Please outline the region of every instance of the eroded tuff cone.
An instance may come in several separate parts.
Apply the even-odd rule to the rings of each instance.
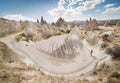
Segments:
[[[85,30],[91,30],[98,29],[98,24],[96,20],[97,19],[91,19],[90,17],[90,20],[87,20],[84,27]]]
[[[99,40],[96,34],[98,34],[91,31],[90,30],[87,34],[86,40],[90,45],[94,45],[98,43]]]
[[[21,24],[24,29],[24,34],[27,39],[28,37],[28,40],[37,41],[41,40],[42,38],[42,31],[40,27],[41,27],[40,25],[38,29],[37,23],[36,25],[35,23],[28,21],[24,21],[26,22],[21,22]]]
[[[50,38],[46,40],[42,40],[37,42],[31,46],[31,51],[35,51],[33,52],[37,54],[35,55],[34,53],[34,57],[30,52],[29,56],[30,54],[34,62],[35,61],[38,65],[39,63],[40,67],[47,71],[59,74],[66,74],[66,75],[75,73],[79,75],[80,75],[90,70],[92,70],[92,68],[89,69],[88,66],[91,65],[92,65],[93,69],[94,68],[94,64],[93,66],[94,61],[95,61],[93,57],[91,57],[91,52],[84,44],[79,36],[79,31],[78,29],[74,29],[68,34],[62,35],[50,37]],[[83,72],[83,69],[87,69],[85,70]],[[36,59],[37,56],[37,61]],[[82,73],[81,71],[82,69]],[[80,73],[77,73],[78,72]]]
[[[64,35],[52,37],[50,39],[46,40],[45,40],[42,42],[40,42],[38,49],[42,52],[46,54],[55,58],[60,58],[67,59],[75,57],[75,56],[80,54],[81,52],[81,48],[82,50],[84,46],[83,45],[79,36],[79,30],[76,28],[72,30],[70,34],[66,35]],[[87,47],[86,50],[88,50]]]
[[[24,33],[26,37],[29,36],[27,37],[31,37],[37,34],[37,27],[33,24],[35,23],[27,21],[23,23],[22,24],[25,30]]]

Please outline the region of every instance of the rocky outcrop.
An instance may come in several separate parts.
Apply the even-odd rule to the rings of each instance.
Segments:
[[[115,39],[113,34],[112,31],[107,31],[109,32],[104,32],[101,34],[102,40],[106,42],[110,42],[114,40]]]
[[[90,17],[90,20],[87,20],[84,27],[85,30],[91,30],[98,29],[98,24],[96,20],[97,19],[91,19]]]
[[[27,21],[23,22],[21,22],[21,24],[24,29],[24,33],[23,37],[25,37],[24,41],[25,40],[26,40],[29,41],[27,40],[37,41],[43,38],[41,36],[42,29],[41,31],[41,26],[39,26],[33,22]]]
[[[0,36],[4,36],[10,34],[19,30],[22,29],[21,24],[20,26],[20,22],[11,20],[3,19],[5,18],[0,18]]]
[[[37,34],[37,28],[34,24],[33,22],[25,21],[27,22],[23,22],[24,32],[25,36],[30,37],[31,37]]]
[[[97,33],[95,33],[91,31],[89,31],[88,33],[87,31],[86,41],[91,45],[96,45],[98,42],[99,41]]]
[[[106,49],[106,53],[110,55],[115,59],[120,59],[120,45],[113,45],[113,46]]]
[[[66,26],[66,23],[63,18],[60,17],[57,21],[55,25],[58,27]]]
[[[79,38],[80,34],[79,36],[79,31],[77,28],[76,30],[72,30],[71,33],[67,34],[69,35],[64,35],[52,37],[50,39],[46,40],[43,42],[41,43],[43,44],[39,44],[40,46],[38,49],[42,52],[49,56],[56,58],[68,59],[73,58],[80,54],[83,54],[83,55],[80,56],[84,56],[84,53],[81,53],[83,52],[79,50],[86,49],[87,52],[88,50],[83,44],[81,41],[80,36]],[[89,53],[88,55],[90,55]]]

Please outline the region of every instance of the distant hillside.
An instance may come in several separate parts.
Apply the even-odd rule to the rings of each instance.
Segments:
[[[116,25],[118,21],[119,23],[120,19],[112,19],[110,20],[98,20],[98,24],[102,26],[103,25],[104,25],[106,21],[107,21],[110,26]]]
[[[13,33],[14,32],[22,28],[20,24],[20,22],[11,20],[3,19],[5,18],[0,18],[0,37],[5,36],[7,34]]]
[[[116,23],[120,21],[120,19],[112,19],[110,20],[97,20],[97,21],[99,25],[99,26],[103,26],[106,21],[108,21],[108,22],[110,26],[115,25],[116,25]],[[68,22],[68,24],[73,25],[71,24],[80,25],[84,25],[85,23],[85,21],[70,21],[72,22]]]
[[[27,26],[28,28],[31,23],[33,26],[31,27],[35,28],[36,27],[44,30],[41,31],[44,31],[45,34],[44,35],[49,33],[50,32],[49,28],[55,29],[56,31],[56,29],[59,30],[60,29],[61,31],[61,28],[65,28],[67,24],[68,25],[71,25],[71,27],[80,26],[78,25],[82,26],[86,24],[84,23],[87,21],[78,21],[64,22],[59,21],[61,22],[57,22],[57,24],[61,24],[58,26],[61,26],[61,27],[56,26],[47,24],[42,25],[41,23],[33,22],[31,20],[30,24],[25,23],[27,22],[25,21],[19,21],[9,20],[4,18],[0,18],[0,37],[3,37],[4,36],[20,30],[22,29],[26,29]],[[103,26],[107,21],[108,26],[113,26],[117,24],[117,22],[120,22],[120,19],[112,19],[110,20],[97,20],[99,26]],[[46,33],[47,28],[48,30]],[[63,26],[60,25],[65,25]]]

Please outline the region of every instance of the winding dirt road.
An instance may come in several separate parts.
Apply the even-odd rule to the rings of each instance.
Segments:
[[[91,71],[95,68],[96,62],[95,58],[93,58],[90,54],[90,50],[85,48],[85,46],[81,49],[79,54],[74,58],[69,60],[69,62],[63,62],[56,59],[55,60],[53,59],[49,59],[51,58],[47,57],[48,55],[38,50],[38,48],[44,44],[44,43],[41,42],[46,42],[50,40],[51,39],[46,40],[42,40],[42,41],[36,43],[23,41],[17,42],[16,43],[15,36],[19,34],[21,33],[19,33],[17,34],[16,34],[0,39],[0,41],[4,42],[5,43],[13,50],[21,56],[23,57],[23,60],[26,64],[31,65],[37,65],[42,70],[48,74],[49,74],[53,75],[52,74],[58,75],[62,76],[60,75],[73,76],[79,76],[86,73]],[[106,55],[102,53],[100,57],[100,55],[96,55],[97,56],[95,57],[99,56],[97,59],[99,60],[99,61],[105,57],[106,57]],[[63,36],[57,36],[57,40],[61,39],[61,37],[66,37],[62,35]],[[52,37],[51,40],[56,41],[56,37]],[[96,54],[93,53],[94,57],[95,55]],[[85,44],[84,42],[83,44]],[[46,44],[45,46],[47,46]]]

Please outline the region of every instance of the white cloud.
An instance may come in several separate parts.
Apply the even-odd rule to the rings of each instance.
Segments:
[[[81,2],[82,3],[83,0],[69,0],[69,2],[68,6],[72,6],[79,2],[79,6]]]
[[[14,15],[9,15],[2,17],[10,20],[12,20],[21,21],[19,20],[26,21],[34,21],[34,22],[36,21],[31,18],[24,16],[20,14],[12,14]]]
[[[47,12],[52,16],[58,16],[56,17],[60,16],[60,17],[64,15],[66,11],[64,7],[62,6],[58,6],[58,7],[53,9]]]
[[[115,4],[108,4],[103,7],[105,7],[105,11],[102,12],[102,15],[110,15],[120,13],[120,6],[118,7],[114,7]]]
[[[111,8],[106,8],[104,12],[102,12],[102,15],[108,15],[113,14],[120,13],[120,7],[115,7],[117,8],[113,7]]]
[[[100,12],[100,10],[98,9],[96,10],[94,11],[96,12]]]
[[[59,6],[55,8],[48,11],[48,13],[52,16],[56,18],[61,17],[66,18],[64,19],[69,20],[71,17],[72,20],[76,20],[77,19],[78,21],[78,18],[82,19],[79,17],[84,16],[81,14],[85,11],[92,9],[94,9],[96,5],[101,3],[105,1],[106,0],[59,0],[58,5]]]
[[[107,8],[112,7],[116,4],[108,4],[103,7]]]
[[[62,6],[66,3],[65,0],[60,0],[58,3],[59,6]]]

